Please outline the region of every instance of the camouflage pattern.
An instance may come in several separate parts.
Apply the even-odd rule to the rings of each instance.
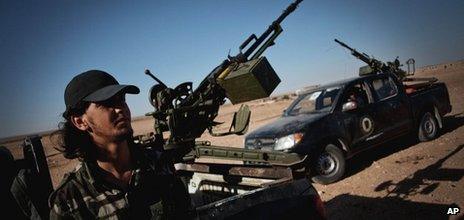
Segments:
[[[131,180],[127,189],[125,190],[104,179],[105,175],[103,170],[96,163],[88,162],[83,162],[76,167],[75,171],[67,174],[58,188],[51,195],[49,200],[50,210],[50,219],[186,219],[191,218],[191,208],[189,196],[182,181],[171,172],[171,165],[159,163],[159,154],[151,150],[142,151],[137,147],[131,147],[131,156],[135,162]]]

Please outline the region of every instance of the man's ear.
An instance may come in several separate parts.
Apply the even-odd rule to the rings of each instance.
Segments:
[[[82,116],[71,116],[71,121],[76,128],[80,130],[84,131],[88,130],[89,126],[87,122],[84,118],[84,115],[80,115]]]

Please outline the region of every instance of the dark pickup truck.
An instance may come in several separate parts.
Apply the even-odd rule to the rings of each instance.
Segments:
[[[445,84],[435,79],[425,83],[408,84],[399,80],[394,74],[378,73],[352,78],[322,86],[300,93],[296,99],[284,112],[282,117],[271,123],[257,129],[247,135],[245,139],[245,148],[250,149],[272,150],[309,155],[313,181],[323,184],[329,184],[342,178],[345,170],[345,160],[361,151],[400,136],[413,133],[421,141],[427,141],[435,138],[439,133],[439,129],[443,127],[442,117],[451,111],[448,91]]]

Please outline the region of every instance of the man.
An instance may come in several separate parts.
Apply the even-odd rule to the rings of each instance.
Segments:
[[[60,135],[62,142],[59,150],[63,152],[65,157],[71,159],[77,158],[82,162],[74,171],[66,175],[58,188],[51,195],[49,200],[51,209],[50,214],[50,219],[93,219],[100,218],[123,219],[169,219],[190,218],[190,199],[182,182],[173,173],[173,166],[169,162],[160,160],[159,152],[136,145],[132,140],[133,131],[131,125],[131,118],[130,111],[125,101],[125,93],[138,94],[140,90],[134,85],[121,85],[108,73],[97,70],[91,70],[80,74],[73,78],[66,87],[64,98],[67,110],[62,114],[65,120],[61,125]]]
[[[351,88],[348,93],[348,97],[347,101],[351,101],[355,102],[357,107],[359,107],[364,106],[366,102],[364,98],[365,96],[365,92],[360,88],[356,86],[355,86]]]

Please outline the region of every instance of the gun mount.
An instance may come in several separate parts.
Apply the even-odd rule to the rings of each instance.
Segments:
[[[201,136],[206,129],[214,136],[218,136],[234,134],[241,135],[247,131],[250,116],[250,112],[247,106],[242,106],[234,116],[233,122],[228,132],[222,133],[215,133],[212,127],[222,124],[214,121],[218,113],[219,107],[224,104],[227,98],[234,104],[241,103],[269,96],[281,81],[265,57],[261,56],[266,49],[274,44],[275,40],[283,30],[280,24],[288,15],[294,11],[302,0],[297,0],[286,8],[283,12],[267,29],[259,38],[254,33],[245,40],[239,48],[240,52],[235,56],[230,56],[208,74],[201,82],[198,87],[194,90],[191,82],[184,82],[174,88],[170,88],[146,69],[145,73],[150,76],[158,83],[151,88],[149,94],[149,101],[156,110],[145,115],[154,117],[155,121],[154,130],[154,137],[155,141],[162,143],[165,150],[177,150],[184,154],[190,152],[196,145],[195,139]],[[170,131],[169,138],[164,143],[163,132]],[[246,51],[241,52],[247,47]]]

